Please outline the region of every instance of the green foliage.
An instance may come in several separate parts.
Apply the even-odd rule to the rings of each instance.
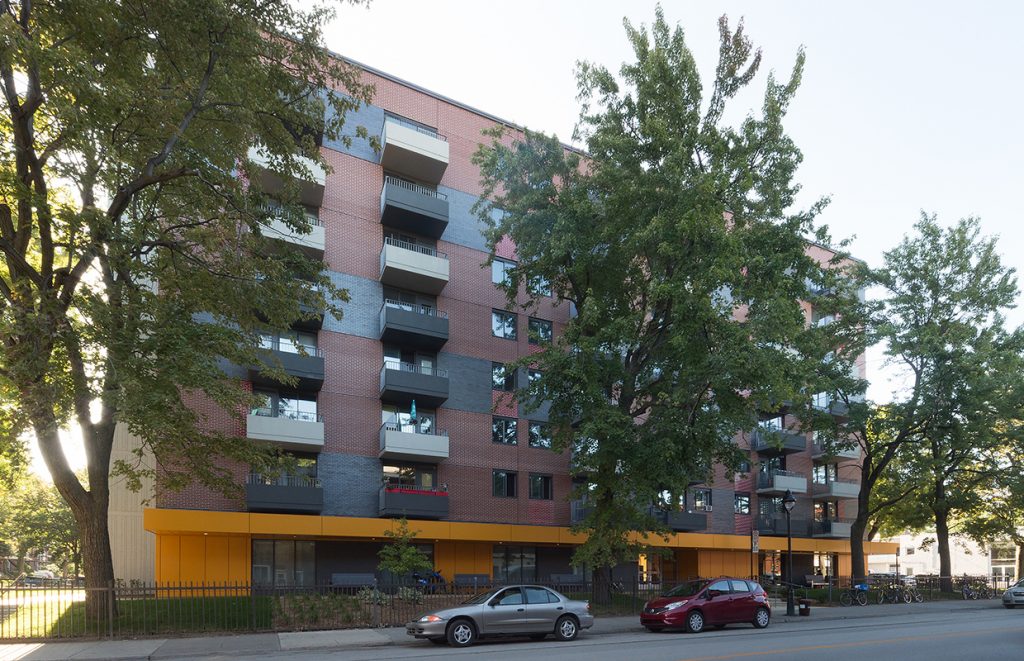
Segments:
[[[681,28],[670,29],[660,9],[650,29],[625,25],[635,56],[616,76],[601,65],[580,64],[577,83],[583,106],[576,137],[586,143],[587,157],[566,148],[555,138],[528,131],[512,140],[500,129],[491,130],[492,143],[476,152],[485,194],[476,211],[488,225],[491,246],[511,238],[519,260],[505,287],[510,305],[530,309],[538,303],[537,282],[548,281],[557,300],[571,303],[576,313],[557,340],[519,363],[535,365],[543,374],[517,394],[528,408],[549,400],[555,451],[571,450],[576,471],[590,475],[590,488],[577,494],[595,505],[581,527],[589,536],[575,558],[595,568],[609,567],[638,552],[648,531],[663,532],[646,508],[667,490],[676,498],[693,478],[704,478],[715,462],[735,467],[742,455],[731,438],[753,428],[760,412],[777,410],[784,402],[809,424],[831,425],[830,417],[810,407],[811,394],[824,391],[855,395],[864,384],[851,376],[850,365],[863,346],[857,315],[855,274],[843,256],[810,255],[808,238],[827,244],[829,236],[813,222],[824,201],[798,212],[791,209],[798,186],[792,179],[802,157],[782,125],[801,78],[805,58],[801,52],[787,81],[768,76],[761,116],[749,115],[737,128],[721,125],[726,103],[753,81],[761,60],[740,25],[734,32],[722,17],[720,59],[708,98]],[[822,311],[848,311],[841,323],[809,328],[800,301],[813,298]],[[811,296],[809,280],[832,294]]]
[[[1021,429],[1019,419],[1024,401],[1024,332],[1007,330],[1003,314],[1014,305],[1019,292],[1014,271],[1001,263],[994,238],[981,236],[978,220],[967,218],[944,230],[934,217],[923,216],[915,227],[916,233],[887,254],[885,265],[875,276],[886,288],[885,311],[876,332],[888,343],[888,354],[904,366],[917,386],[911,397],[912,413],[919,421],[919,442],[905,447],[898,460],[905,467],[904,486],[917,483],[912,500],[919,506],[897,510],[908,526],[920,525],[921,509],[926,510],[936,528],[945,574],[949,569],[949,533],[960,523],[983,515],[991,506],[987,488],[1002,477],[1009,459],[1006,451],[1020,447]]]
[[[389,540],[381,549],[378,554],[380,561],[378,566],[381,571],[390,573],[394,578],[403,578],[414,572],[425,572],[433,570],[433,566],[428,556],[415,546],[414,541],[417,533],[409,529],[408,522],[405,518],[397,519],[397,528],[385,531],[385,535]]]
[[[73,510],[84,535],[105,536],[107,485],[111,467],[136,488],[144,477],[157,480],[159,489],[174,489],[195,481],[236,496],[242,493],[231,468],[248,464],[258,470],[276,462],[273,456],[223,427],[213,427],[193,404],[202,400],[237,417],[251,402],[249,393],[220,371],[222,358],[238,365],[257,364],[259,328],[284,329],[307,309],[328,308],[336,314],[348,295],[332,285],[321,263],[279,248],[264,235],[272,215],[264,210],[267,197],[246,154],[260,144],[276,177],[285,183],[279,197],[293,230],[307,233],[311,227],[300,211],[297,178],[309,172],[302,155],[324,165],[311,134],[348,143],[367,131],[344,127],[344,115],[372,93],[354,68],[330,57],[322,45],[322,27],[331,15],[325,7],[303,9],[291,2],[229,3],[200,0],[27,2],[8,2],[0,16],[0,85],[6,100],[0,123],[0,453],[16,461],[23,449],[18,434],[30,426],[59,490]],[[67,464],[56,432],[73,420],[81,427],[89,466],[86,484],[80,484]],[[115,424],[124,425],[143,442],[136,460],[109,465]],[[86,577],[95,585],[111,579],[109,557],[92,563],[103,575]],[[95,420],[89,406],[100,404]]]
[[[54,486],[31,474],[23,474],[13,487],[0,489],[0,534],[8,547],[21,561],[29,555],[48,552],[55,567],[64,575],[76,576],[81,568],[81,537],[72,513]]]

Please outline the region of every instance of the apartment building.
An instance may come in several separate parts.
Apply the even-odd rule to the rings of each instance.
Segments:
[[[358,138],[350,146],[322,140],[321,149],[331,174],[314,165],[301,185],[303,205],[315,225],[313,233],[298,236],[281,223],[272,228],[282,244],[323,260],[334,282],[352,295],[341,320],[327,314],[263,341],[298,384],[287,389],[255,370],[235,370],[263,400],[239,425],[225,416],[223,429],[293,452],[299,470],[276,479],[239,473],[247,488],[244,504],[198,487],[161,496],[141,516],[153,546],[152,576],[118,576],[170,582],[248,582],[291,585],[327,584],[339,574],[374,572],[381,543],[396,517],[405,516],[438,570],[449,580],[462,573],[502,580],[547,580],[551,575],[573,573],[569,558],[580,539],[568,528],[586,507],[569,501],[573,486],[569,457],[552,451],[545,409],[529,411],[511,401],[508,393],[533,375],[530,370],[511,371],[505,365],[536,350],[534,342],[560,335],[570,317],[569,305],[546,297],[535,312],[509,306],[498,284],[516,257],[512,244],[499,245],[493,267],[484,267],[490,250],[470,209],[480,194],[479,173],[470,161],[485,128],[508,122],[365,66],[364,78],[376,86],[375,101],[346,118],[347,131],[363,125],[380,139],[380,153]],[[658,511],[672,531],[669,556],[637,559],[644,575],[672,579],[697,575],[778,573],[786,539],[780,499],[790,489],[798,499],[792,518],[795,574],[849,573],[849,519],[856,489],[853,452],[829,455],[807,434],[792,431],[786,414],[768,416],[736,441],[751,451],[746,472],[729,481],[719,469],[710,483],[691,485],[680,508]],[[751,553],[752,531],[759,531],[759,554]],[[781,448],[768,439],[779,434],[785,438]],[[869,551],[886,551],[889,545],[869,545]],[[255,149],[249,158],[259,166],[261,155]],[[114,551],[117,560],[132,543]],[[121,527],[137,519],[124,515]],[[264,185],[276,185],[268,173]]]

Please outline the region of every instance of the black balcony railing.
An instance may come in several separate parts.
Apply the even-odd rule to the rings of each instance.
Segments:
[[[438,133],[437,130],[424,126],[412,121],[393,115],[387,115],[385,119],[423,134],[443,141],[447,141],[446,137]]]
[[[321,488],[321,483],[319,478],[303,475],[291,475],[267,476],[257,473],[250,473],[246,484],[255,485],[314,488]]]
[[[407,303],[391,299],[385,299],[381,308],[389,308],[398,309],[417,314],[444,319],[448,318],[447,312],[441,311],[435,308],[426,306]]]
[[[402,179],[385,174],[385,185],[388,185],[402,188],[423,196],[437,199],[447,201],[447,195],[436,190]]]
[[[429,256],[447,260],[448,256],[443,252],[441,252],[432,247],[400,240],[389,237],[385,237],[384,241],[385,245],[390,245],[395,247],[420,253]]]
[[[320,414],[296,409],[265,407],[259,407],[251,410],[251,414],[262,417],[281,418],[304,422],[323,422],[323,418]]]

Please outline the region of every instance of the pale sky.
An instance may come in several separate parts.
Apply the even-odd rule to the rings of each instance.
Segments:
[[[662,3],[668,22],[681,24],[706,79],[717,62],[717,17],[727,13],[733,25],[743,16],[748,34],[763,51],[762,70],[751,93],[736,99],[733,118],[758,109],[768,69],[787,77],[801,44],[808,52],[804,79],[785,125],[806,157],[797,178],[804,185],[803,205],[822,195],[833,199],[821,219],[836,237],[854,237],[852,253],[873,265],[909,231],[923,209],[947,224],[967,215],[980,216],[985,233],[999,235],[1004,262],[1020,271],[1024,266],[1024,230],[1012,194],[1024,179],[1024,134],[1017,127],[1024,95],[1020,83],[1019,30],[1024,21],[1024,3],[998,2],[726,2],[666,1]],[[655,1],[518,0],[507,4],[477,0],[374,0],[369,8],[344,6],[326,34],[328,47],[341,54],[517,124],[570,139],[578,111],[574,70],[577,59],[601,63],[613,71],[632,56],[621,23],[626,16],[635,24],[653,21]],[[878,350],[867,354],[872,399],[886,399],[893,386],[885,379]],[[72,451],[69,443],[72,464],[82,465],[81,452]],[[1020,309],[1010,316],[1012,323],[1024,322]],[[46,473],[35,452],[36,470]]]

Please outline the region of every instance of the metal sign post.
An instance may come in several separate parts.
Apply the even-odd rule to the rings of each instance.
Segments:
[[[756,563],[759,552],[759,531],[755,529],[752,529],[751,534],[751,576],[752,580],[759,581],[760,577],[756,570]]]

